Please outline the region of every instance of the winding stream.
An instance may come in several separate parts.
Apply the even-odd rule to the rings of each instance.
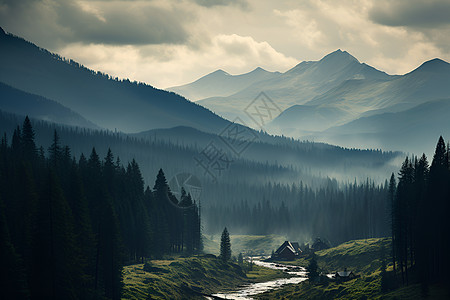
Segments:
[[[260,260],[259,256],[258,258],[254,258],[253,263],[257,265],[269,268],[274,269],[282,270],[294,276],[293,277],[274,280],[265,282],[248,284],[237,290],[232,292],[222,293],[213,294],[212,296],[224,299],[254,299],[250,296],[263,293],[270,290],[278,289],[284,285],[291,284],[296,284],[301,282],[307,279],[306,271],[305,268],[275,263],[265,262]]]

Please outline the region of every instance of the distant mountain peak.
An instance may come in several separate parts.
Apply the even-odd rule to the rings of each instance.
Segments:
[[[447,62],[439,58],[436,58],[432,59],[423,63],[422,66],[427,65],[441,65],[450,66],[450,64]]]
[[[413,71],[413,72],[422,71],[426,72],[430,71],[435,72],[445,71],[449,72],[450,70],[450,64],[447,62],[443,60],[438,58],[434,58],[421,64],[418,68]]]
[[[260,67],[256,67],[255,69],[248,73],[264,73],[268,72],[268,71]]]
[[[330,61],[341,60],[354,61],[359,63],[358,59],[357,59],[345,50],[343,52],[341,49],[337,49],[336,51],[330,53],[322,58],[320,61]]]
[[[211,73],[209,74],[211,75],[230,75],[229,73],[221,69],[219,69],[215,71]]]

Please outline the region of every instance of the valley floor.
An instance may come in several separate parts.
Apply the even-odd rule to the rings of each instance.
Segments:
[[[316,252],[319,269],[323,274],[332,274],[338,271],[342,271],[346,268],[356,274],[358,278],[344,282],[337,282],[333,280],[326,280],[322,283],[318,283],[314,284],[307,281],[294,285],[290,285],[277,290],[264,293],[256,296],[255,299],[424,299],[421,294],[421,288],[420,284],[412,284],[408,286],[399,287],[394,284],[392,279],[393,273],[393,269],[389,252],[391,242],[391,238],[375,238],[373,239],[355,240],[344,243],[336,247]],[[427,299],[450,299],[450,292],[449,288],[441,284],[429,285],[429,293]],[[387,265],[387,271],[386,276],[388,283],[387,291],[381,292],[381,269],[383,257]],[[282,263],[297,265],[306,267],[308,264],[306,257],[295,261]]]
[[[319,269],[323,274],[332,274],[345,268],[355,273],[357,278],[344,282],[337,282],[333,280],[325,280],[321,283],[312,283],[305,281],[298,284],[291,284],[275,290],[252,296],[255,299],[422,299],[420,285],[416,284],[400,287],[394,285],[391,259],[389,253],[391,238],[375,238],[369,239],[349,241],[336,247],[316,252]],[[213,255],[208,254],[188,258],[178,257],[162,260],[154,260],[146,264],[129,265],[124,268],[124,288],[123,299],[204,299],[204,295],[225,294],[239,290],[243,285],[256,282],[265,282],[285,277],[289,275],[279,270],[270,269],[255,265],[252,271],[244,272],[248,265],[242,267],[235,263],[224,263]],[[450,299],[449,288],[444,285],[430,285],[428,299]],[[387,268],[388,287],[386,292],[381,292],[381,271],[383,260],[386,262]],[[307,267],[309,260],[308,256],[294,261],[283,261],[278,263]],[[241,240],[252,241],[252,245],[257,240],[267,243],[267,238],[256,239],[254,236],[250,237],[239,236]],[[249,246],[246,241],[243,248]]]
[[[242,267],[235,263],[224,263],[218,258],[212,255],[202,255],[187,258],[179,257],[162,260],[154,260],[146,264],[137,264],[124,267],[124,286],[123,299],[204,299],[204,295],[209,295],[220,292],[225,292],[236,289],[245,284],[257,282],[264,282],[289,276],[287,274],[279,270],[270,269],[254,265],[247,273]]]

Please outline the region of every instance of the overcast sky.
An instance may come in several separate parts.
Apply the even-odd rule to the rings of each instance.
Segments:
[[[95,70],[100,70],[119,77],[145,82],[161,88],[187,83],[217,69],[222,69],[232,74],[248,72],[259,66],[271,71],[285,71],[303,60],[316,60],[337,49],[346,50],[361,61],[392,74],[404,74],[419,66],[423,61],[438,57],[450,62],[450,0],[276,0],[133,0],[111,1],[41,0],[0,0],[0,25],[6,31],[23,37],[42,47],[77,61]]]

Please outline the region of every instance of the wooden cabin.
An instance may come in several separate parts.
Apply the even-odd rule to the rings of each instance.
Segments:
[[[301,250],[298,243],[296,242],[290,243],[292,242],[286,241],[274,252],[274,253],[272,258],[276,259],[287,260],[293,260],[297,258],[298,258],[301,253]]]
[[[344,270],[345,271],[339,271],[334,274],[334,278],[339,281],[345,281],[350,280],[356,278],[356,275],[351,271],[347,271],[346,267]]]

